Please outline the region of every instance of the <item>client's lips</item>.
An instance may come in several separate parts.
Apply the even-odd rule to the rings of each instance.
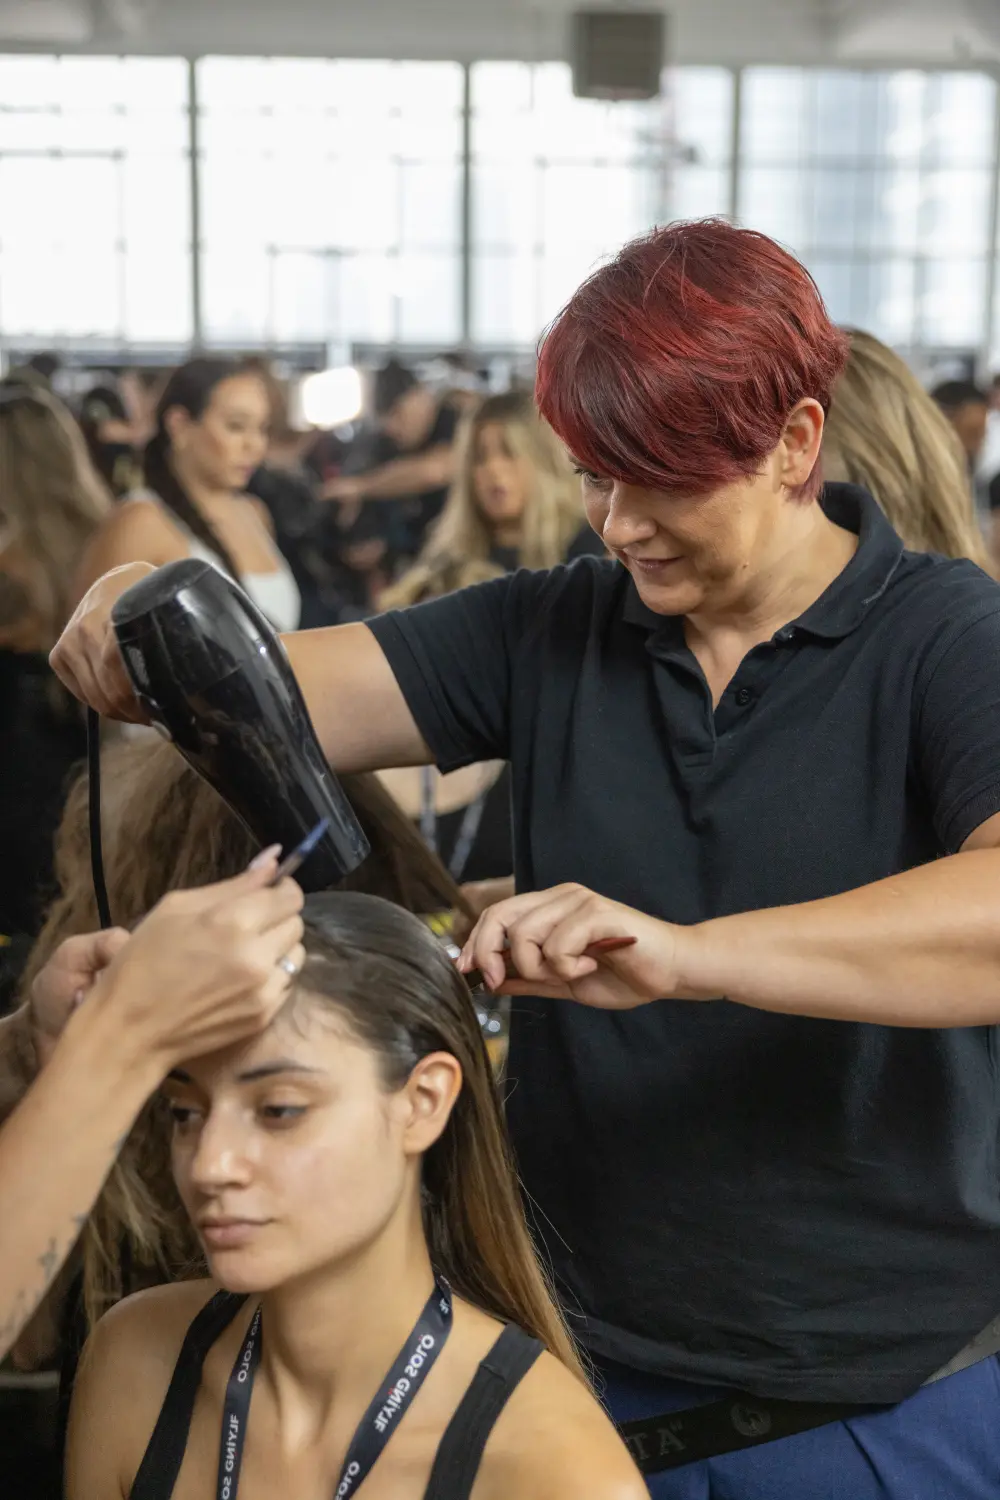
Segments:
[[[256,1221],[245,1219],[234,1219],[214,1218],[199,1220],[198,1225],[199,1234],[207,1246],[217,1249],[236,1248],[246,1244],[269,1221]]]

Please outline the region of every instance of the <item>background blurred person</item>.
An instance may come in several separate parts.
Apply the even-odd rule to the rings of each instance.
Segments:
[[[132,428],[137,449],[143,448],[156,431],[156,407],[173,369],[155,367],[130,367],[121,371],[117,384],[125,405]]]
[[[446,393],[420,380],[414,371],[392,359],[374,376],[373,401],[378,433],[384,442],[370,453],[371,463],[360,473],[348,459],[344,474],[324,486],[323,497],[344,504],[391,501],[396,503],[382,524],[387,526],[391,517],[389,544],[396,557],[411,558],[418,554],[428,529],[443,509],[455,468],[453,445],[460,414],[446,398]]]
[[[520,567],[549,568],[588,552],[603,556],[603,545],[584,520],[578,480],[562,444],[537,414],[532,393],[512,391],[483,400],[466,425],[456,449],[456,474],[446,505],[414,566],[380,597],[381,608],[395,608],[452,591],[471,564],[493,564],[505,572]]]
[[[72,609],[71,581],[81,553],[111,510],[110,498],[89,461],[82,434],[67,409],[46,388],[0,384],[0,848],[5,852],[0,868],[0,1011],[7,1005],[28,945],[38,929],[51,880],[52,840],[71,767],[85,751],[84,720],[49,670],[47,656]]]
[[[562,444],[538,415],[531,392],[513,391],[485,399],[467,422],[457,446],[456,475],[444,509],[415,565],[380,597],[380,607],[391,610],[436,597],[522,566],[536,569],[549,568],[588,552],[603,556],[603,544],[583,519],[578,480]],[[509,780],[503,762],[491,762],[441,776],[433,767],[406,767],[381,772],[384,782],[458,880],[474,888],[465,892],[475,909],[508,893],[512,869]]]
[[[429,374],[438,376],[438,382],[445,390],[444,401],[458,412],[460,416],[473,414],[488,391],[487,374],[479,367],[471,356],[461,351],[446,351],[433,362]]]
[[[92,462],[113,495],[119,499],[137,486],[141,476],[135,432],[124,401],[119,391],[111,383],[102,383],[89,390],[80,403],[79,420]]]
[[[975,512],[966,457],[956,430],[901,357],[871,334],[847,329],[850,345],[847,364],[835,387],[823,434],[822,461],[825,481],[848,481],[864,486],[874,496],[908,549],[969,558],[988,570],[991,565]]]
[[[986,439],[989,404],[987,396],[974,382],[966,380],[949,380],[935,386],[930,394],[952,424],[960,439],[966,457],[969,474],[974,474]]]
[[[26,384],[52,393],[55,380],[64,365],[61,357],[53,352],[39,352],[20,365],[13,366],[8,372],[7,377],[12,383]]]
[[[144,488],[116,507],[88,548],[77,580],[80,594],[107,569],[152,555],[160,564],[190,556],[206,559],[233,575],[277,629],[294,629],[300,618],[300,597],[291,569],[276,545],[266,506],[246,492],[248,484],[266,455],[270,408],[267,390],[259,374],[227,360],[196,358],[172,374],[158,402],[156,430],[143,455]]]
[[[270,410],[267,449],[263,461],[248,481],[247,492],[265,505],[278,547],[290,567],[300,594],[300,628],[311,628],[340,622],[341,602],[326,554],[323,535],[330,518],[330,508],[317,501],[318,487],[315,471],[304,460],[316,437],[312,431],[296,431],[290,420],[288,382],[278,378],[267,359],[247,360],[246,369],[259,375],[268,394]]]
[[[1000,471],[1000,375],[995,375],[991,378],[987,391],[989,407],[985,440],[979,456],[976,472],[976,498],[981,511],[989,513],[989,483]]]

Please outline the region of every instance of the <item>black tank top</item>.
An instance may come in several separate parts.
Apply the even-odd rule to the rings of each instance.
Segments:
[[[469,1500],[487,1438],[509,1397],[542,1352],[542,1344],[513,1325],[506,1326],[482,1362],[441,1439],[423,1500]],[[204,1361],[210,1349],[234,1319],[247,1298],[222,1291],[216,1294],[193,1320],[180,1351],[163,1406],[130,1493],[130,1500],[170,1500],[182,1465]]]

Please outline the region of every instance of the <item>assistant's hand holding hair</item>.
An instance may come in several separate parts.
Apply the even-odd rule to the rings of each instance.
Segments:
[[[32,1034],[39,1062],[42,1066],[47,1062],[74,1008],[90,988],[99,973],[106,968],[129,940],[129,933],[120,927],[74,936],[63,941],[32,983],[28,1003]]]
[[[168,893],[139,925],[132,937],[100,976],[84,1004],[113,1017],[124,1045],[141,1061],[155,1066],[161,1076],[179,1060],[223,1048],[265,1029],[285,1001],[290,984],[304,961],[301,911],[303,896],[298,884],[288,878],[271,887],[277,864],[277,852],[271,849],[238,877],[201,888]]]
[[[288,878],[271,887],[278,865],[278,850],[268,849],[240,876],[196,889],[170,892],[131,934],[119,928],[71,937],[62,943],[35,979],[28,999],[33,1033],[41,1064],[47,1062],[77,1005],[86,1001],[95,1020],[105,1015],[113,1024],[117,1042],[142,1059],[170,1068],[174,1060],[223,1047],[265,1028],[284,1001],[289,986],[303,961],[300,887]]]

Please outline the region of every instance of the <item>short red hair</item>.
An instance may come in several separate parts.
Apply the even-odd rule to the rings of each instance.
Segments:
[[[829,318],[814,280],[796,259],[765,235],[711,219],[671,224],[627,244],[612,261],[585,281],[548,329],[539,352],[537,395],[540,411],[580,463],[604,476],[653,489],[697,494],[754,475],[779,442],[788,415],[799,400],[810,396],[828,410],[833,386],[847,359],[848,341]],[[821,483],[818,464],[802,493],[813,494]]]

